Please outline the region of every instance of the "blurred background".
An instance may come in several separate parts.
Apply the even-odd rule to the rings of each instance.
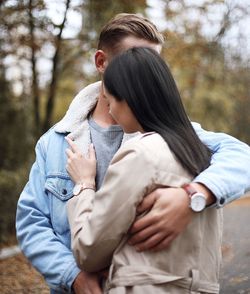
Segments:
[[[166,40],[162,55],[171,68],[180,90],[185,105],[191,120],[199,122],[206,129],[228,133],[249,144],[250,144],[250,116],[249,112],[250,94],[250,2],[245,0],[167,0],[118,0],[114,1],[102,0],[0,0],[0,170],[0,248],[16,244],[15,235],[15,217],[16,203],[20,193],[27,180],[29,170],[34,159],[34,147],[37,139],[62,117],[75,94],[88,83],[98,80],[93,61],[98,35],[102,26],[116,14],[122,12],[142,14],[151,19],[165,36]],[[19,293],[37,293],[25,291]]]

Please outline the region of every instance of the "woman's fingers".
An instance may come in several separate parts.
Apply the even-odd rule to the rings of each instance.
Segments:
[[[69,157],[75,154],[78,154],[82,156],[82,153],[78,147],[74,142],[73,140],[68,137],[65,137],[66,140],[71,148],[71,151],[70,149],[66,149],[66,153],[68,157]],[[94,146],[92,142],[89,147],[89,149],[87,155],[85,157],[86,159],[95,160],[96,160],[96,158]]]
[[[91,143],[89,147],[89,152],[88,153],[90,161],[91,160],[95,160],[96,158],[95,151],[93,143]]]
[[[88,155],[84,156],[80,149],[77,146],[69,137],[65,138],[69,145],[69,148],[66,149],[67,161],[66,165],[66,169],[70,176],[72,180],[76,183],[81,183],[85,182],[87,183],[91,183],[95,181],[96,171],[96,162],[95,151],[93,145],[91,144],[89,148]]]
[[[67,148],[66,151],[65,151],[68,158],[72,157],[74,154],[71,149]]]
[[[66,140],[71,148],[71,149],[73,152],[74,153],[81,153],[80,149],[78,147],[74,142],[73,140],[68,137],[65,137]]]

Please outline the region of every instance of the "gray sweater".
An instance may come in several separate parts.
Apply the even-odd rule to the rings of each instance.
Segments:
[[[88,119],[90,130],[91,140],[94,146],[97,160],[96,188],[99,189],[102,184],[106,171],[114,155],[120,147],[123,137],[123,132],[122,128],[118,125],[113,125],[109,127],[105,128],[101,127],[94,121],[92,117]]]

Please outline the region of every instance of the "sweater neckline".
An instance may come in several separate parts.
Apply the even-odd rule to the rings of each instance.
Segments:
[[[89,116],[88,121],[90,126],[96,130],[97,131],[102,133],[109,132],[121,132],[123,131],[120,125],[111,125],[107,127],[103,127],[98,124],[93,118],[92,116]]]

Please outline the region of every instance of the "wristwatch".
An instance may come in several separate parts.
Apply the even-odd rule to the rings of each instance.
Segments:
[[[93,184],[82,183],[78,183],[74,186],[73,191],[73,195],[76,196],[80,194],[81,192],[82,191],[86,189],[91,189],[95,191],[95,185]]]
[[[187,193],[190,198],[190,208],[195,212],[200,212],[204,210],[206,206],[206,198],[204,194],[200,192],[197,192],[191,184],[186,184],[181,187],[187,192]]]

